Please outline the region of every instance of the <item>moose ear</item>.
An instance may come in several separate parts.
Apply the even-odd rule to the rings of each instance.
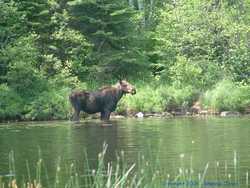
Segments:
[[[122,79],[121,75],[116,75],[115,77],[118,81],[119,85],[120,84],[122,83]]]

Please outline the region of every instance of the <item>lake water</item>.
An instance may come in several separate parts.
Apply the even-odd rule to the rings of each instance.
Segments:
[[[192,118],[160,119],[130,119],[112,120],[112,126],[103,127],[101,121],[97,120],[82,122],[79,124],[73,124],[70,122],[28,122],[5,124],[0,124],[0,177],[9,174],[10,156],[11,150],[14,153],[15,173],[19,180],[28,178],[27,166],[29,166],[31,176],[35,176],[35,169],[39,157],[43,159],[46,169],[47,181],[51,181],[55,178],[56,167],[60,158],[61,163],[66,165],[75,162],[80,173],[83,168],[84,152],[86,151],[91,168],[95,169],[97,162],[98,154],[102,149],[104,141],[108,144],[106,157],[106,161],[115,161],[118,152],[124,151],[124,157],[128,164],[131,164],[138,161],[139,156],[143,156],[152,163],[157,160],[161,167],[170,177],[176,177],[184,166],[183,170],[192,168],[197,175],[200,173],[202,175],[207,164],[209,165],[206,173],[210,180],[214,180],[218,181],[227,180],[234,181],[234,173],[237,169],[237,175],[242,187],[246,187],[247,173],[250,169],[250,117],[242,118]]]

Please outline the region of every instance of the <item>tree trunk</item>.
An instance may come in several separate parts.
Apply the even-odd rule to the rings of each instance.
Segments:
[[[143,12],[142,25],[144,28],[145,24],[145,13],[144,6],[144,2],[145,1],[141,0],[136,1],[138,2],[138,7],[139,11]]]
[[[144,4],[143,0],[139,0],[137,1],[138,3],[138,9],[140,10],[144,10]]]
[[[153,19],[154,11],[154,0],[150,0],[150,4],[149,13],[148,21],[150,25],[151,24],[153,20],[151,19]]]
[[[133,8],[134,8],[134,0],[128,0],[129,5]]]

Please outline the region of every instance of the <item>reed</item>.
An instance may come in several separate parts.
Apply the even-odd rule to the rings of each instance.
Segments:
[[[215,161],[213,166],[211,162],[207,162],[204,168],[200,170],[194,169],[193,153],[191,156],[184,154],[180,154],[180,166],[176,166],[176,174],[170,174],[167,168],[162,167],[159,161],[159,156],[150,156],[147,158],[143,155],[139,153],[137,162],[132,164],[127,164],[123,150],[118,154],[115,162],[105,161],[105,156],[107,151],[108,145],[104,142],[102,151],[98,154],[98,163],[96,169],[91,169],[88,160],[87,154],[85,151],[84,172],[80,172],[77,169],[77,165],[73,162],[64,170],[61,158],[58,158],[55,171],[55,178],[49,178],[45,168],[45,164],[40,155],[36,165],[36,170],[34,176],[33,175],[28,162],[26,162],[27,173],[28,175],[27,179],[20,182],[16,174],[14,155],[13,150],[9,154],[9,174],[4,176],[0,176],[0,188],[62,188],[79,188],[83,187],[90,188],[157,188],[161,187],[166,188],[188,188],[192,187],[196,188],[209,187],[220,187],[224,188],[229,187],[240,187],[240,177],[238,156],[235,150],[232,160],[223,162]],[[248,187],[248,171],[244,172],[245,183],[241,184],[242,187]],[[209,174],[210,168],[216,168],[211,170],[216,173]],[[189,164],[185,164],[185,161],[190,161]],[[223,181],[228,183],[223,185]]]

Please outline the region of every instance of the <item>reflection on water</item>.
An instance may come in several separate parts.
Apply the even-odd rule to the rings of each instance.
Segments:
[[[42,157],[46,164],[47,172],[49,177],[53,177],[55,173],[55,169],[59,155],[64,163],[70,163],[74,160],[79,166],[79,170],[84,167],[82,166],[84,151],[87,150],[88,158],[93,168],[95,167],[98,154],[102,149],[103,142],[107,142],[108,146],[106,161],[115,161],[118,151],[124,151],[126,160],[130,163],[134,162],[138,159],[138,155],[143,155],[151,161],[158,159],[161,167],[166,169],[170,174],[177,174],[180,166],[192,166],[194,170],[202,173],[208,162],[209,164],[208,174],[214,175],[219,168],[222,174],[232,171],[234,163],[233,162],[235,155],[237,158],[237,165],[241,173],[240,175],[243,182],[250,165],[250,123],[249,118],[225,119],[218,118],[214,119],[204,119],[180,118],[178,119],[146,119],[142,120],[130,119],[112,121],[112,126],[102,126],[101,121],[91,121],[74,124],[67,122],[18,123],[16,124],[0,124],[0,174],[4,173],[8,174],[9,164],[9,152],[13,149],[15,157],[15,166],[17,174],[27,174],[27,161],[30,166],[34,166],[39,158]]]

